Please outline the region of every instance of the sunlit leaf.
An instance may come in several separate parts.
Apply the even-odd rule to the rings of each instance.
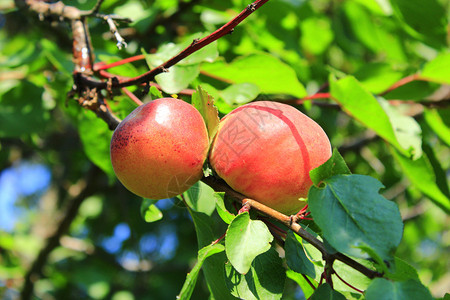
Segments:
[[[379,135],[393,145],[400,151],[406,155],[411,155],[416,158],[420,156],[421,151],[417,141],[419,132],[417,126],[413,127],[414,131],[410,131],[406,134],[402,131],[404,127],[416,122],[410,118],[402,115],[399,121],[399,115],[393,113],[393,109],[389,107],[389,115],[377,99],[365,89],[361,85],[353,76],[348,76],[342,79],[330,81],[330,88],[332,97],[342,106],[343,110],[368,127],[372,129]],[[411,143],[412,138],[415,142]]]
[[[186,201],[189,206],[195,211],[204,213],[209,216],[211,215],[215,208],[214,194],[215,194],[214,190],[203,182],[200,181],[196,183],[185,192],[183,194]]]
[[[189,65],[181,66],[175,65],[167,70],[167,72],[163,72],[155,77],[156,82],[158,83],[163,91],[169,94],[176,94],[183,90],[187,88],[192,81],[196,79],[199,74],[199,65]]]
[[[145,221],[149,223],[157,221],[162,219],[163,218],[163,214],[162,213],[155,204],[158,200],[144,199],[141,205],[141,215],[144,219]]]
[[[450,147],[450,109],[425,109],[424,114],[424,118],[427,123],[433,130],[440,139]]]
[[[228,87],[220,92],[221,97],[230,105],[240,105],[245,104],[255,99],[258,95],[261,89],[256,85],[252,83],[241,83],[239,84],[235,84]]]
[[[192,96],[192,105],[197,108],[204,120],[208,131],[208,135],[211,142],[214,137],[218,127],[220,121],[217,109],[214,105],[214,99],[204,90],[199,86],[196,91]]]
[[[433,202],[444,210],[448,213],[450,212],[450,200],[439,188],[436,182],[436,178],[431,165],[428,159],[425,155],[419,159],[414,161],[405,157],[393,149],[392,148],[392,153],[411,182],[421,191],[430,198]]]
[[[344,174],[351,174],[351,173],[343,158],[336,148],[334,148],[332,155],[325,163],[314,169],[310,171],[310,175],[312,182],[313,180],[314,185],[318,186],[321,181],[333,176],[333,175]]]
[[[224,203],[225,193],[217,193],[217,191],[214,195],[216,202],[215,200],[216,209],[219,215],[225,223],[230,224],[233,220],[235,217],[235,215],[234,215],[227,210]]]
[[[435,58],[429,62],[425,65],[420,76],[422,78],[431,81],[444,84],[450,84],[450,52],[442,52]]]
[[[229,260],[235,269],[242,274],[246,274],[250,269],[252,263],[256,256],[269,250],[273,237],[264,223],[258,220],[251,220],[248,212],[244,212],[235,217],[228,228],[225,240],[226,253]]]
[[[298,81],[297,76],[292,68],[273,56],[265,54],[257,54],[237,59],[230,63],[226,63],[221,60],[211,64],[203,64],[201,69],[207,73],[224,79],[232,83],[252,83],[258,86],[263,93],[274,94],[278,93],[289,94],[298,97],[306,96],[306,91],[302,84]]]

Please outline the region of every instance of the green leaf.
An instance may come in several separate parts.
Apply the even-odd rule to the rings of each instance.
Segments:
[[[333,268],[337,274],[341,277],[339,279],[336,274],[332,274],[332,280],[334,284],[334,288],[342,292],[354,292],[354,290],[348,286],[340,279],[341,278],[347,282],[349,282],[356,287],[362,290],[366,289],[369,285],[372,280],[355,269],[340,261],[334,261]],[[315,277],[314,279],[317,284],[321,279],[321,275],[323,272],[325,264],[322,254],[319,250],[310,244],[303,240],[303,245],[308,258],[314,265],[315,269]],[[354,258],[356,261],[370,269],[373,269],[373,264],[366,259],[362,259]],[[320,241],[321,239],[319,236],[318,238]]]
[[[303,292],[305,298],[308,299],[314,292],[314,290],[304,277],[305,275],[300,274],[288,269],[286,272],[287,277],[291,279],[297,283],[299,285]],[[314,286],[317,286],[317,284],[313,278],[307,278],[311,281],[310,282],[314,284]]]
[[[234,84],[228,87],[219,93],[227,104],[235,106],[245,104],[253,100],[257,97],[260,92],[260,88],[256,85],[252,83],[242,83],[238,84]]]
[[[169,94],[175,94],[187,88],[191,82],[197,78],[200,70],[198,65],[175,65],[168,69],[168,71],[155,76],[155,80],[160,86],[163,91]]]
[[[221,252],[225,250],[224,246],[220,244],[211,244],[206,246],[198,251],[198,255],[197,262],[192,269],[187,275],[186,279],[180,292],[177,299],[190,299],[194,290],[197,280],[199,272],[205,260],[209,257],[213,255]]]
[[[78,129],[85,153],[90,160],[107,174],[111,180],[115,178],[115,174],[110,159],[110,143],[113,132],[109,129],[107,124],[90,111],[80,114]]]
[[[362,5],[362,2],[366,3],[370,1],[345,1],[342,6],[341,5],[346,16],[345,25],[345,32],[348,36],[351,29],[351,32],[357,40],[358,46],[363,45],[373,52],[387,57],[389,61],[405,61],[406,57],[405,56],[403,44],[398,37],[399,33],[392,29],[395,26],[390,19],[375,16],[369,11],[367,6]],[[347,52],[354,52],[356,49],[348,49]],[[351,46],[351,44],[345,46],[347,47]]]
[[[286,275],[281,259],[274,248],[271,248],[264,253],[257,256],[251,265],[248,273],[244,275],[235,270],[232,265],[228,263],[225,265],[226,283],[232,295],[241,299],[251,300],[256,299],[260,300],[281,299],[283,292],[285,283]]]
[[[23,81],[21,84],[9,90],[5,93],[0,95],[0,137],[16,137],[44,131],[49,119],[49,113],[43,108],[42,95],[45,90],[27,81]]]
[[[215,200],[214,195],[215,193],[213,189],[204,183],[198,180],[192,187],[190,187],[187,191],[183,193],[185,199],[190,208],[195,211],[204,213],[210,217],[215,208]]]
[[[386,272],[386,277],[392,280],[399,281],[403,281],[411,279],[418,281],[420,281],[417,271],[409,264],[403,260],[397,257],[395,257],[395,261],[394,270],[393,272]]]
[[[419,77],[424,80],[431,81],[444,84],[450,84],[450,52],[442,52],[433,59],[426,64],[425,65]]]
[[[409,280],[405,281],[395,282],[382,278],[376,278],[365,292],[366,300],[377,300],[381,299],[398,300],[410,299],[411,300],[429,300],[433,299],[428,289],[419,282],[414,280]]]
[[[217,270],[223,270],[226,260],[226,255],[222,252],[207,258],[204,262],[202,268],[206,281],[214,299],[235,299],[230,293],[225,283],[225,273]],[[189,208],[187,209],[192,217],[197,235],[198,245],[199,249],[200,249],[210,244],[217,239],[213,232],[213,227],[214,223],[210,217],[203,213],[196,212]]]
[[[216,192],[215,194],[214,192],[216,210],[223,221],[227,224],[231,224],[231,223],[235,217],[235,215],[231,213],[227,210],[225,206],[224,199],[226,197],[224,192]]]
[[[369,128],[373,129],[376,133],[401,151],[406,155],[416,155],[417,158],[420,149],[414,148],[412,153],[410,153],[411,149],[410,150],[411,145],[408,140],[403,139],[399,140],[394,130],[393,123],[394,121],[396,129],[402,122],[396,122],[396,119],[391,120],[381,104],[351,75],[339,80],[330,80],[330,91],[332,96],[341,106],[343,110]]]
[[[162,213],[155,204],[158,201],[144,198],[141,204],[141,210],[140,208],[141,215],[147,223],[149,223],[157,221],[163,218],[163,214]]]
[[[44,54],[54,67],[63,73],[68,77],[72,75],[73,69],[73,63],[69,55],[65,52],[61,50],[55,42],[50,41],[46,39],[42,39],[40,42],[43,49]]]
[[[450,109],[449,108],[445,109],[425,109],[424,114],[424,118],[426,122],[440,139],[450,147]]]
[[[228,64],[222,61],[218,61],[212,64],[203,64],[201,69],[207,73],[227,80],[232,83],[252,83],[258,86],[262,93],[275,94],[279,93],[292,95],[300,98],[306,96],[306,91],[302,84],[298,81],[295,71],[289,66],[285,64],[275,57],[267,54],[255,54],[245,57],[241,57]]]
[[[151,98],[155,99],[159,99],[164,97],[163,96],[160,90],[155,86],[151,86],[150,89],[150,93],[153,97]]]
[[[405,149],[407,149],[410,154],[412,154],[414,159],[419,158],[422,154],[422,134],[421,127],[413,117],[402,115],[397,108],[389,104],[388,102],[381,98],[378,99],[378,100],[388,116],[391,123],[393,127],[395,135],[401,146]]]
[[[218,114],[217,108],[214,105],[214,99],[204,90],[198,85],[197,91],[192,95],[192,99],[191,104],[199,111],[203,118],[205,122],[208,132],[210,142],[212,142],[218,128],[220,120]]]
[[[439,188],[444,195],[448,198],[450,199],[450,191],[448,183],[446,174],[446,170],[443,169],[443,165],[438,159],[436,156],[435,151],[433,151],[433,147],[430,144],[426,143],[423,145],[423,149],[433,169],[436,179],[436,183]]]
[[[339,279],[334,273],[332,276],[332,280],[334,284],[334,288],[342,292],[355,292],[355,290],[344,283],[340,278],[351,284],[355,287],[361,290],[365,290],[371,283],[371,279],[361,273],[352,267],[351,267],[346,264],[339,261],[334,261],[333,268],[340,277]],[[373,268],[372,264],[367,260],[359,259],[355,259],[356,261],[372,270]],[[320,275],[323,271],[323,267],[317,271],[316,280],[320,280]]]
[[[328,47],[333,40],[334,36],[333,32],[331,28],[331,23],[329,18],[321,17],[319,18],[313,17],[303,20],[300,24],[301,32],[300,45],[308,52],[314,55],[319,55],[326,51]]]
[[[332,155],[325,163],[314,169],[310,171],[310,177],[314,185],[318,186],[324,180],[335,175],[342,174],[351,174],[351,173],[343,158],[336,148],[334,148]]]
[[[438,48],[442,48],[446,47],[446,37],[447,19],[445,7],[435,0],[427,0],[426,6],[422,0],[391,0],[392,7],[394,8],[395,15],[404,22],[404,28],[406,32],[415,38],[419,39],[432,46]]]
[[[423,99],[428,97],[434,93],[438,89],[440,85],[436,83],[424,81],[418,81],[416,80],[396,88],[393,90],[383,95],[384,98],[390,100],[397,100],[418,101],[423,101]]]
[[[284,245],[286,261],[289,268],[296,272],[307,275],[313,278],[316,276],[314,266],[310,260],[306,256],[305,251],[303,248],[301,238],[294,234],[292,230],[289,230],[286,237],[285,242],[285,247]]]
[[[206,33],[197,33],[189,36],[185,38],[184,42],[179,44],[169,43],[163,45],[159,48],[155,54],[145,54],[147,60],[153,68],[154,67],[159,66],[173,57],[179,53],[193,42],[194,39],[201,38],[208,35]],[[202,62],[212,62],[218,58],[217,40],[190,55],[177,63],[177,66],[197,65]]]
[[[370,63],[368,64],[364,64],[354,75],[361,84],[365,88],[372,93],[378,94],[386,90],[396,82],[403,77],[403,73],[395,70],[393,66],[389,64],[385,63]]]
[[[405,157],[399,153],[395,149],[391,149],[394,157],[400,165],[406,175],[409,179],[419,190],[430,198],[430,200],[446,212],[450,214],[450,200],[441,190],[437,184],[435,175],[433,169],[429,160],[427,156],[423,155],[421,158],[414,161],[409,159]]]
[[[388,267],[381,257],[370,247],[364,244],[357,247],[360,249],[364,252],[368,254],[371,258],[377,265],[376,264],[377,270],[381,273],[385,273],[388,271]]]
[[[248,212],[244,212],[235,217],[229,226],[226,235],[225,241],[226,255],[233,266],[239,273],[244,274],[248,272],[255,257],[269,250],[273,237],[267,227],[262,221],[256,220],[251,220]]]
[[[363,245],[370,246],[383,260],[392,261],[392,256],[402,237],[403,224],[397,204],[387,200],[378,193],[383,186],[379,181],[372,177],[360,175],[336,175],[324,181],[325,187],[319,188],[314,186],[309,190],[308,203],[315,222],[322,230],[323,236],[336,250],[352,256],[365,258],[365,255],[357,247]]]
[[[346,300],[345,296],[338,292],[332,289],[330,285],[328,283],[324,283],[317,288],[313,294],[309,299],[312,300]]]

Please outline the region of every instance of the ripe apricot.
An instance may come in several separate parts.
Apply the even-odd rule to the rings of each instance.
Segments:
[[[323,130],[317,123],[295,108],[285,104],[267,101],[248,103],[234,110],[222,119],[210,151],[209,160],[213,169],[222,178],[235,190],[268,206],[281,212],[289,214],[298,212],[306,203],[301,199],[306,197],[312,182],[309,176],[309,171],[327,161],[331,156],[331,147],[329,139]]]
[[[181,100],[170,98],[161,98],[147,103],[138,107],[125,118],[114,131],[111,142],[110,151],[113,168],[116,175],[123,185],[132,192],[143,197],[156,200],[176,196],[185,191],[202,177],[202,167],[207,155],[209,143],[206,126],[201,115],[192,105]]]

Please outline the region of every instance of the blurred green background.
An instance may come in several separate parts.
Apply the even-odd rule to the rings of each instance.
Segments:
[[[175,299],[197,257],[197,241],[192,221],[183,203],[176,199],[163,200],[156,203],[164,218],[149,224],[141,214],[142,200],[124,189],[114,176],[109,160],[109,140],[112,133],[104,122],[66,96],[73,83],[72,43],[69,24],[48,19],[41,22],[36,14],[15,9],[13,0],[0,3],[0,297],[11,300],[18,296],[26,273],[72,203],[83,192],[88,196],[82,203],[68,231],[61,237],[59,246],[51,252],[39,278],[34,282],[35,294],[39,299]],[[171,87],[169,78],[157,78],[167,95],[200,85],[213,95],[221,114],[254,99],[292,100],[314,93],[327,82],[330,76],[340,77],[344,74],[352,74],[372,93],[381,93],[402,78],[415,73],[440,53],[448,54],[448,32],[449,2],[445,0],[315,0],[271,0],[248,18],[231,33],[210,47],[211,55],[197,63],[180,65],[181,82]],[[385,185],[384,196],[398,204],[405,221],[404,237],[396,254],[417,269],[421,280],[436,297],[443,297],[450,287],[450,238],[448,215],[438,207],[407,177],[386,143],[361,124],[332,105],[312,105],[298,106],[320,124],[343,155],[352,172],[373,176]],[[193,35],[204,36],[230,20],[250,3],[244,1],[108,0],[102,6],[100,11],[131,18],[133,23],[118,26],[129,47],[119,51],[105,22],[93,18],[88,22],[97,61],[111,62],[142,53],[167,54],[168,43],[190,43]],[[450,153],[446,132],[450,132],[450,108],[426,109],[417,102],[424,100],[448,98],[448,86],[417,80],[383,96],[386,100],[409,100],[399,106],[400,111],[413,116],[422,129],[422,145],[433,168],[437,184],[444,193],[448,193]],[[109,105],[120,118],[125,116],[137,105],[124,95],[116,95]],[[112,69],[112,73],[124,76],[137,76],[149,69],[144,60]],[[303,299],[302,292],[293,281],[288,281],[284,299]],[[205,281],[199,280],[192,299],[207,299],[209,294]],[[91,9],[97,1],[63,1],[81,9]],[[227,81],[213,78],[210,74],[247,85],[232,88]],[[151,54],[147,63],[152,64],[163,58]],[[435,120],[441,120],[438,134]],[[282,79],[274,83],[274,73]]]

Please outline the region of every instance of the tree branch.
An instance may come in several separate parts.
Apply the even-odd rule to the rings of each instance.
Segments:
[[[370,269],[349,257],[341,253],[334,253],[332,254],[327,251],[323,243],[307,231],[302,228],[299,224],[292,221],[292,218],[272,209],[261,203],[253,199],[248,198],[241,194],[235,191],[224,182],[214,177],[211,176],[202,178],[202,181],[211,187],[216,191],[220,192],[224,192],[240,202],[247,205],[261,213],[277,220],[292,230],[297,234],[316,248],[321,252],[324,260],[331,263],[334,260],[338,260],[350,266],[370,278],[381,277],[383,274]]]
[[[237,16],[216,31],[201,39],[193,41],[190,46],[189,46],[167,61],[153,69],[137,77],[131,78],[113,83],[111,87],[114,88],[118,88],[140,84],[140,83],[152,81],[156,75],[166,71],[171,67],[185,58],[227,34],[231,33],[234,29],[240,23],[256,10],[270,0],[257,0],[249,5]],[[105,82],[99,81],[86,76],[82,76],[81,81],[82,84],[91,88],[106,89],[107,85]]]

